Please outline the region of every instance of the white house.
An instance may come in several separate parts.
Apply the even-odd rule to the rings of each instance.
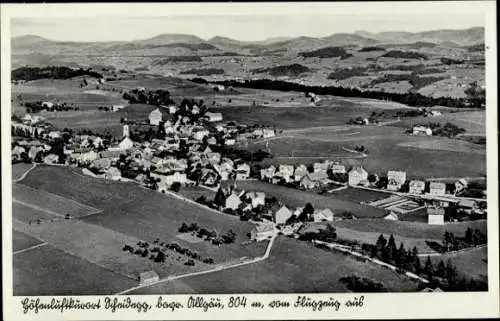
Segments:
[[[354,186],[358,185],[363,184],[367,181],[368,177],[368,173],[363,167],[359,166],[355,166],[349,171],[348,176],[348,183],[350,186]]]
[[[206,114],[205,112],[205,118],[210,122],[218,122],[223,120],[223,118],[222,113],[218,112],[218,113],[207,112]]]
[[[431,182],[429,188],[429,194],[434,195],[444,195],[446,190],[446,186],[445,183],[439,182]]]
[[[240,197],[237,195],[233,193],[232,193],[226,198],[225,203],[225,208],[228,209],[236,210],[239,206],[241,203]]]
[[[262,132],[262,137],[265,138],[269,138],[274,137],[276,136],[275,131],[274,129],[263,129]]]
[[[300,183],[300,187],[305,189],[307,190],[315,188],[325,184],[328,183],[328,176],[325,172],[319,171],[321,172],[310,173],[306,174],[301,180]]]
[[[344,165],[337,164],[333,164],[330,168],[330,171],[334,174],[344,174],[346,173],[346,169]]]
[[[333,221],[334,218],[334,214],[333,213],[330,209],[326,208],[325,209],[319,210],[316,209],[313,214],[313,221],[316,222],[329,221]]]
[[[306,166],[302,164],[298,166],[297,166],[294,172],[294,181],[298,182],[299,181],[306,175],[308,174],[308,171]]]
[[[428,207],[427,208],[428,220],[428,224],[435,225],[443,225],[444,223],[444,208],[439,206],[430,206]]]
[[[236,167],[236,180],[245,180],[249,178],[250,174],[250,166],[245,163],[241,164]]]
[[[150,125],[158,126],[162,120],[162,114],[158,107],[152,111],[151,112],[148,117]]]
[[[43,159],[44,163],[48,164],[52,164],[60,162],[59,161],[59,156],[54,154],[49,154]]]
[[[155,271],[151,270],[152,271],[148,271],[139,273],[139,283],[142,285],[154,283],[160,280],[159,276]]]
[[[211,133],[208,130],[204,129],[202,130],[200,130],[193,132],[193,138],[199,141],[202,141],[204,137],[208,136]]]
[[[265,169],[261,169],[260,172],[260,178],[263,180],[270,179],[275,175],[276,167],[272,165],[271,166]]]
[[[432,136],[433,133],[431,128],[423,126],[414,126],[413,129],[413,135],[421,135]]]
[[[115,112],[124,108],[125,108],[125,105],[113,105],[112,107],[112,111]]]
[[[285,224],[286,222],[293,214],[286,206],[282,206],[275,214],[274,217],[276,225],[277,224]]]
[[[52,131],[48,133],[48,137],[52,139],[56,139],[61,137],[62,135],[60,131]]]
[[[273,224],[271,223],[266,223],[257,225],[251,230],[250,235],[252,240],[259,241],[265,240],[269,239],[273,237],[275,233],[275,229]]]
[[[46,101],[44,102],[42,102],[42,107],[51,108],[54,106],[54,103]]]
[[[422,194],[424,191],[425,187],[425,183],[424,181],[416,180],[411,180],[409,184],[409,193],[414,194]]]
[[[459,179],[454,185],[455,185],[455,193],[461,192],[467,188],[468,184],[467,180],[463,179]]]
[[[265,204],[265,193],[261,192],[247,192],[245,196],[249,199],[251,200],[251,204],[253,208],[254,208],[260,205],[264,206]]]
[[[388,182],[387,189],[393,191],[398,191],[405,182],[406,180],[406,172],[402,171],[388,171]]]
[[[106,179],[115,180],[119,180],[121,177],[121,173],[118,169],[118,168],[115,167],[111,167],[107,169],[105,173],[105,177]]]
[[[287,181],[294,175],[294,166],[292,165],[279,165],[279,170],[275,175],[282,177]]]

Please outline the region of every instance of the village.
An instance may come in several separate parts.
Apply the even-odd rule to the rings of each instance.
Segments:
[[[270,239],[277,232],[288,235],[296,233],[305,222],[331,222],[344,219],[356,219],[357,214],[349,211],[335,212],[329,207],[313,209],[310,203],[294,208],[282,201],[255,188],[247,191],[239,186],[238,182],[255,181],[326,195],[344,190],[380,192],[384,196],[372,201],[366,200],[359,203],[382,210],[385,214],[379,218],[387,220],[400,220],[417,212],[430,225],[440,225],[460,221],[486,218],[486,190],[481,190],[479,195],[465,196],[471,184],[462,177],[452,182],[444,182],[430,178],[426,181],[409,178],[404,170],[389,170],[386,175],[371,174],[361,166],[346,167],[338,162],[327,160],[307,165],[292,165],[284,164],[262,168],[253,166],[250,161],[259,155],[250,154],[252,158],[237,148],[257,139],[262,140],[280,138],[276,128],[249,126],[224,121],[222,113],[211,112],[200,102],[184,100],[179,107],[173,104],[167,106],[161,105],[150,112],[146,119],[130,121],[122,119],[123,137],[118,140],[111,137],[84,131],[60,130],[45,122],[42,115],[27,114],[21,119],[12,119],[12,162],[41,163],[57,166],[80,167],[84,175],[115,181],[131,181],[162,193],[177,193],[185,187],[194,186],[214,192],[214,199],[198,198],[193,200],[201,205],[254,222],[256,226],[250,236],[252,240]],[[415,126],[412,135],[433,135],[429,128]],[[112,111],[120,110],[125,106],[113,106]],[[136,93],[145,92],[146,88],[137,88]],[[52,106],[52,102],[43,102],[41,106]],[[264,158],[267,151],[260,151]]]

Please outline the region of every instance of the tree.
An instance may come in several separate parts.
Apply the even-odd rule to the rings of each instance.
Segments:
[[[389,263],[394,263],[396,257],[396,253],[397,249],[396,247],[395,240],[392,234],[391,235],[387,244],[387,245],[384,250],[384,260]]]
[[[220,208],[225,206],[226,197],[221,187],[220,187],[217,192],[214,198],[214,204]]]
[[[383,254],[385,250],[385,247],[387,243],[387,241],[381,233],[378,239],[377,238],[376,247],[376,257],[379,259],[383,259]]]
[[[444,262],[442,261],[444,260],[440,260],[440,261],[437,268],[436,275],[437,276],[443,278],[447,278],[447,270]]]
[[[433,279],[434,275],[434,270],[430,256],[427,256],[427,259],[424,267],[423,272],[427,277],[429,279]]]
[[[170,186],[172,187],[170,187],[172,191],[177,192],[179,192],[181,187],[181,186],[180,182],[175,182]]]
[[[379,179],[375,184],[376,187],[379,188],[386,188],[388,184],[388,180],[387,176],[383,176],[379,177]]]
[[[189,228],[187,224],[184,221],[178,231],[181,233],[185,233],[189,232]]]
[[[395,261],[396,265],[401,267],[405,265],[407,263],[406,256],[406,252],[403,244],[401,241],[399,249],[397,251],[397,255]]]
[[[302,222],[309,221],[309,217],[314,213],[314,209],[311,203],[307,203],[301,213],[298,217],[298,220]]]
[[[373,183],[375,183],[377,179],[377,176],[374,174],[369,174],[368,178],[368,182]]]

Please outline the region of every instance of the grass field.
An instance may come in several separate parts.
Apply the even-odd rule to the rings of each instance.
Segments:
[[[12,179],[14,180],[20,178],[27,170],[33,166],[32,164],[22,163],[18,163],[16,164],[12,164]]]
[[[312,204],[314,208],[330,208],[334,213],[339,214],[344,211],[348,211],[359,217],[381,217],[385,215],[385,211],[369,206],[350,201],[345,200],[331,196],[325,196],[282,186],[275,185],[259,181],[238,181],[237,184],[240,188],[250,191],[259,191],[264,192],[268,195],[277,197],[280,200],[293,211],[297,207],[303,207],[308,201]]]
[[[335,191],[329,194],[331,196],[356,202],[364,202],[366,203],[371,202],[383,199],[391,195],[386,193],[356,188],[348,188],[341,190]]]
[[[467,134],[485,135],[486,131],[486,114],[484,110],[480,111],[473,111],[450,113],[443,113],[442,115],[431,117],[418,117],[402,119],[402,121],[396,125],[400,127],[409,128],[417,124],[427,124],[431,122],[438,122],[443,124],[449,122],[454,124],[460,127],[465,129]]]
[[[173,197],[142,188],[133,183],[122,183],[105,181],[76,174],[67,168],[57,168],[45,166],[41,166],[30,173],[23,182],[24,184],[66,197],[102,209],[103,213],[82,218],[85,222],[103,227],[108,229],[151,242],[157,238],[167,242],[175,241],[207,256],[213,257],[216,262],[220,262],[244,256],[250,257],[261,255],[264,251],[263,246],[254,244],[244,245],[239,244],[248,240],[247,234],[254,227],[252,223],[240,221],[237,217],[212,212]],[[190,223],[197,222],[202,227],[224,233],[231,229],[236,233],[237,239],[235,243],[226,246],[222,249],[207,242],[196,244],[185,243],[176,237],[182,222]]]
[[[30,248],[39,244],[42,244],[43,242],[37,239],[22,232],[13,229],[12,234],[13,238],[12,242],[12,251],[14,252]]]
[[[216,192],[209,190],[205,188],[194,186],[190,187],[182,187],[178,193],[179,194],[190,199],[191,199],[195,200],[201,196],[203,196],[208,200],[213,200],[215,196]]]
[[[71,199],[66,198],[40,190],[21,184],[13,184],[12,189],[13,201],[26,207],[32,207],[49,213],[53,212],[55,216],[59,215],[62,216],[69,214],[73,217],[80,217],[97,213],[102,211],[96,208],[79,203]]]
[[[60,129],[69,128],[75,130],[89,129],[100,134],[104,134],[107,132],[116,137],[122,137],[122,124],[120,124],[120,119],[123,115],[113,112],[107,112],[95,110],[93,111],[71,111],[65,112],[41,113],[41,115],[45,117],[47,122],[48,122]]]
[[[383,174],[390,170],[405,170],[409,179],[418,178],[424,179],[432,177],[481,176],[486,172],[486,165],[485,148],[463,141],[440,137],[418,137],[405,134],[401,128],[389,126],[334,126],[330,128],[291,130],[284,131],[283,136],[269,141],[269,147],[274,158],[264,159],[263,164],[287,163],[292,164],[308,164],[318,161],[322,161],[326,158],[338,161],[348,166],[361,165],[371,173]],[[359,153],[348,152],[344,149],[353,149],[357,145],[362,145],[368,150],[366,158]],[[249,144],[248,148],[254,150],[267,148],[264,141]],[[296,158],[292,158],[292,150]]]
[[[431,257],[433,263],[438,264],[441,258],[446,265],[447,260],[450,259],[452,263],[456,266],[458,271],[460,274],[469,278],[472,277],[476,278],[483,279],[487,278],[488,274],[488,262],[487,264],[488,253],[487,246],[482,248],[474,249],[459,253],[455,254],[449,254],[438,257]]]
[[[445,231],[451,232],[458,236],[463,236],[468,227],[475,229],[477,228],[484,233],[487,229],[487,220],[482,220],[447,224],[443,225],[430,225],[426,223],[381,220],[363,219],[358,220],[346,220],[335,223],[336,226],[346,228],[353,230],[386,234],[394,233],[396,235],[411,238],[436,239],[442,240]]]
[[[136,285],[135,281],[112,272],[98,266],[78,257],[68,254],[49,245],[45,245],[31,250],[14,255],[13,260],[13,291],[15,296],[66,295],[101,295],[120,292],[118,291]]]
[[[354,274],[372,279],[383,283],[390,291],[399,292],[408,292],[416,290],[417,284],[388,270],[372,264],[359,262],[352,258],[338,253],[325,251],[314,247],[309,243],[283,237],[278,237],[271,251],[270,257],[266,260],[258,263],[200,276],[196,276],[139,289],[133,294],[210,294],[233,293],[286,293],[349,292],[339,281],[340,278]]]

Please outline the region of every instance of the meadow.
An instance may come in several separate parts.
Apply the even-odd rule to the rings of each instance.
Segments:
[[[257,263],[213,273],[176,280],[136,290],[132,294],[215,294],[238,293],[309,293],[350,292],[338,279],[354,274],[383,283],[390,292],[410,292],[416,290],[417,284],[402,276],[376,265],[360,262],[349,256],[316,248],[310,243],[284,237],[277,237],[268,259]]]
[[[460,275],[470,277],[481,279],[487,279],[488,275],[488,251],[487,247],[481,247],[483,248],[471,249],[461,253],[453,254],[446,254],[441,256],[431,257],[432,262],[435,264],[438,264],[441,259],[445,264],[449,259],[457,269]]]
[[[446,112],[441,115],[430,117],[425,117],[403,118],[401,122],[394,126],[409,128],[415,125],[422,124],[427,124],[433,122],[443,123],[449,122],[465,129],[467,134],[486,135],[486,114],[485,110],[480,110],[476,111],[454,112],[452,113]]]
[[[37,239],[22,232],[13,229],[12,234],[12,251],[14,252],[24,250],[29,248],[43,243],[42,241]]]

